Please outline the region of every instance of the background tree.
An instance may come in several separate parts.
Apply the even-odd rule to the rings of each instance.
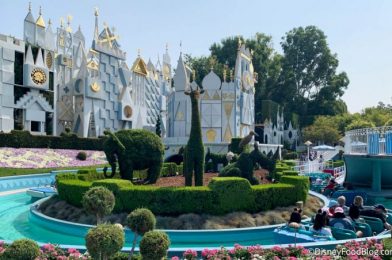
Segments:
[[[339,133],[338,128],[335,122],[328,117],[319,116],[321,117],[317,117],[313,124],[304,128],[303,131],[303,136],[304,140],[309,140],[316,145],[317,143],[333,145],[338,142],[341,137]]]
[[[336,54],[332,53],[328,46],[326,36],[321,30],[314,26],[308,26],[295,28],[287,33],[282,39],[281,45],[283,50],[281,81],[278,87],[278,93],[289,92],[291,95],[284,95],[285,100],[280,101],[289,110],[299,114],[302,125],[309,125],[313,120],[316,115],[335,115],[346,111],[346,107],[340,98],[343,94],[349,83],[346,73],[342,72],[338,74],[336,71],[339,63]]]
[[[159,137],[162,137],[161,128],[161,118],[162,117],[158,116],[156,123],[155,129],[156,133]]]
[[[95,215],[97,219],[97,224],[101,223],[103,217],[111,213],[115,205],[115,198],[112,192],[106,188],[101,186],[96,186],[98,187],[93,187],[88,190],[84,195],[82,200],[83,208],[88,212]]]
[[[143,236],[145,233],[154,229],[156,224],[156,220],[154,215],[149,209],[143,208],[138,208],[140,209],[136,209],[130,213],[127,217],[127,226],[131,229],[134,234],[134,238],[131,251],[129,260],[130,259],[132,258],[136,244],[138,236]]]

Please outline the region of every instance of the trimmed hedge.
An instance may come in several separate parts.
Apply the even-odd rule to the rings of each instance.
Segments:
[[[131,181],[119,179],[102,179],[104,180],[99,180],[95,181],[92,183],[92,187],[98,186],[102,186],[108,189],[113,192],[116,201],[114,209],[113,208],[114,212],[120,212],[123,208],[122,201],[118,198],[120,189],[123,188],[130,187],[128,186],[133,186],[133,183]]]
[[[285,170],[284,172],[283,170],[283,175],[286,176],[298,176],[299,172],[298,171],[290,170]]]
[[[102,151],[105,138],[80,138],[75,135],[50,136],[36,135],[31,135],[29,131],[13,130],[9,133],[0,133],[0,147],[27,148],[42,148],[63,149],[86,150],[97,150]]]
[[[129,212],[137,208],[149,208],[154,214],[165,215],[176,215],[190,213],[207,213],[217,215],[235,211],[257,212],[263,210],[268,210],[280,206],[292,205],[300,200],[305,202],[309,187],[309,182],[308,178],[300,176],[283,176],[280,183],[276,184],[260,185],[251,186],[247,180],[237,177],[213,178],[208,187],[167,187],[145,186],[136,186],[128,185],[124,182],[101,180],[93,183],[78,180],[66,179],[59,179],[58,184],[58,190],[60,198],[73,205],[80,207],[83,194],[92,186],[103,185],[114,193],[116,198],[116,203],[115,210],[118,212]]]
[[[176,163],[168,162],[170,163],[163,163],[163,166],[161,172],[161,176],[164,177],[172,176],[176,176],[177,170],[178,172],[178,167]]]

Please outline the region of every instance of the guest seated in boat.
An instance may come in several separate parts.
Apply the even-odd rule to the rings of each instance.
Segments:
[[[328,212],[327,217],[333,217],[333,215],[335,211],[336,207],[340,206],[339,205],[337,201],[335,200],[330,200],[328,206]]]
[[[360,211],[360,215],[362,216],[366,216],[378,218],[383,222],[384,226],[384,228],[389,230],[391,229],[391,225],[386,221],[387,217],[387,215],[386,217],[387,212],[386,208],[381,204],[376,204],[373,209],[365,209]]]
[[[338,206],[340,207],[344,210],[344,214],[347,215],[348,215],[349,211],[349,207],[344,204],[346,204],[346,200],[345,196],[340,196],[337,198]]]
[[[333,179],[332,178],[329,182],[329,183],[325,188],[323,192],[324,195],[328,196],[330,195],[335,191],[336,185],[337,184],[335,180]]]
[[[330,229],[326,227],[326,217],[327,213],[326,212],[319,209],[317,214],[313,225],[309,230],[319,234],[322,235],[328,236],[332,236],[331,230]]]
[[[360,211],[363,210],[363,198],[360,196],[356,196],[352,204],[349,209],[349,217],[354,221],[359,221],[360,219]]]
[[[296,223],[301,224],[301,220],[302,218],[301,213],[302,215],[302,209],[300,209],[294,208],[293,212],[292,212],[290,217],[289,224],[292,223]]]
[[[356,231],[354,226],[351,220],[345,216],[343,208],[339,207],[338,206],[335,210],[335,211],[332,218],[330,218],[329,223],[330,226],[336,228],[345,229],[350,230],[356,232],[357,237],[362,237],[363,235],[362,231]]]

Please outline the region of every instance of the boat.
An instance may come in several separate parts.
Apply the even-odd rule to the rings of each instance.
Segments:
[[[42,187],[34,187],[27,190],[26,193],[32,197],[33,198],[44,198],[53,195],[57,194],[57,190],[55,187],[49,186],[46,186]]]
[[[310,231],[305,228],[298,228],[300,229],[289,227],[291,226],[286,225],[275,229],[273,232],[274,232],[274,239],[275,243],[280,244],[304,243],[309,242],[331,241],[336,239],[334,237],[330,236],[321,235],[318,233]]]

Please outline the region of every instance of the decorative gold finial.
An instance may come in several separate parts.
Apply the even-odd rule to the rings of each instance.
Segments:
[[[196,81],[196,71],[194,68],[192,71],[193,81]]]
[[[29,11],[30,13],[32,9],[31,5],[31,2],[29,2],[28,12]]]
[[[71,15],[67,15],[67,22],[68,26],[69,26],[73,18]]]
[[[223,72],[223,82],[226,82],[226,67],[224,67]]]
[[[95,7],[94,14],[97,18],[99,15],[99,11],[98,7]]]
[[[64,18],[62,17],[60,17],[60,28],[63,28],[64,24]]]
[[[42,15],[42,7],[40,5],[39,11],[39,15]]]
[[[230,72],[230,80],[232,83],[234,79],[233,74],[233,69],[231,69]]]
[[[240,37],[238,37],[238,49],[240,49],[242,45],[242,41]]]

